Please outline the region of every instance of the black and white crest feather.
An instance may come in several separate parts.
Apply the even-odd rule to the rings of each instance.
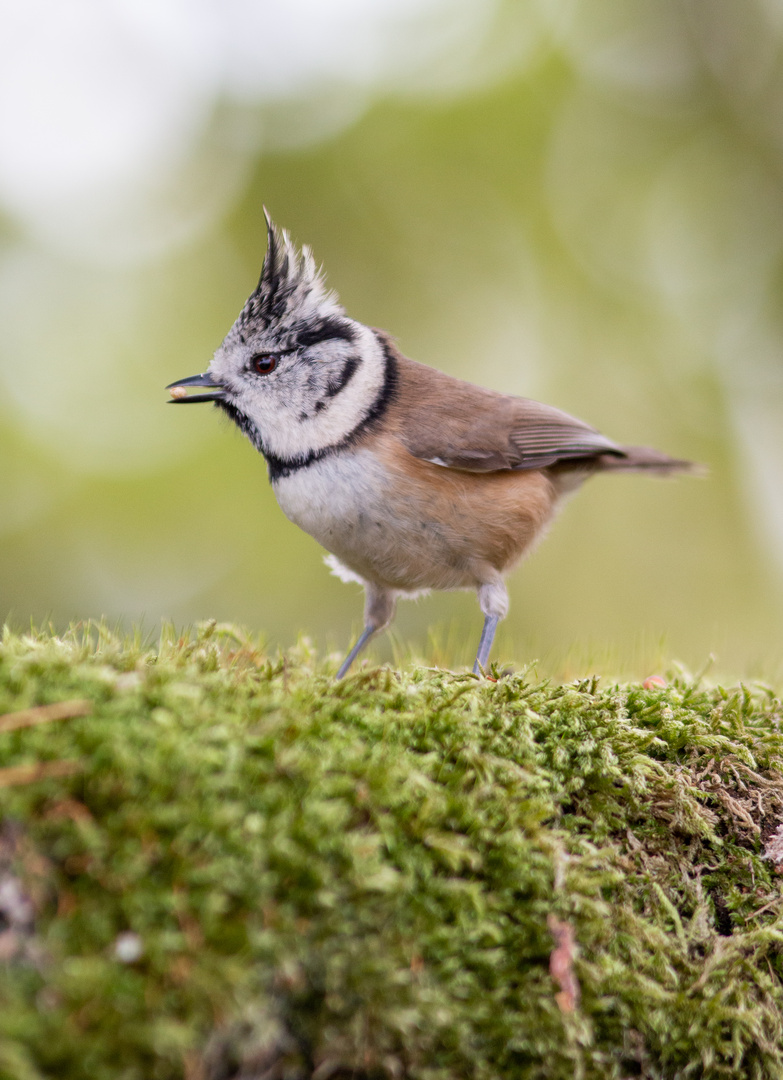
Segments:
[[[274,324],[282,333],[296,325],[320,322],[327,315],[340,316],[344,314],[335,294],[327,289],[322,273],[316,265],[311,249],[306,245],[298,252],[286,230],[278,230],[265,211],[268,236],[268,245],[258,285],[247,301],[237,321],[236,330],[259,330]]]

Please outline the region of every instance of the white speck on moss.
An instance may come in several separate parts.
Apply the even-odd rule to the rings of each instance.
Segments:
[[[125,964],[130,964],[139,960],[143,954],[144,950],[144,946],[141,938],[135,933],[128,931],[119,934],[116,939],[114,945],[114,951],[116,959]]]

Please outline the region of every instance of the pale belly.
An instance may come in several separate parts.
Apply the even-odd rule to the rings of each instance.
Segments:
[[[442,535],[438,525],[429,515],[416,515],[404,494],[395,493],[373,455],[360,451],[352,454],[326,459],[276,482],[274,488],[279,505],[288,518],[310,535],[362,579],[403,591],[473,587],[476,579]]]
[[[519,511],[513,498],[510,503],[505,490],[496,498],[497,479],[458,473],[416,461],[411,474],[401,474],[376,454],[361,448],[351,453],[327,458],[274,483],[274,489],[283,513],[362,579],[399,590],[476,588],[486,580],[488,566],[501,571],[516,560],[550,517],[552,499],[548,482],[544,504],[533,515]],[[526,479],[517,476],[516,484],[531,484],[533,473]],[[516,481],[510,475],[500,485],[507,488]]]

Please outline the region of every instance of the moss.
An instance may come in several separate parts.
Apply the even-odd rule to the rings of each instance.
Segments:
[[[339,684],[304,648],[272,661],[238,632],[208,624],[184,638],[164,637],[155,650],[97,627],[66,635],[6,633],[0,651],[0,714],[69,699],[91,701],[92,713],[0,733],[0,767],[76,762],[79,772],[0,787],[0,1076],[21,1080],[135,1080],[338,1077],[488,1078],[783,1077],[783,908],[775,863],[762,855],[783,816],[781,704],[765,690],[702,688],[680,677],[664,688],[537,683],[520,673],[491,682],[435,670],[365,670]],[[572,930],[576,955],[558,954],[580,985],[579,1001],[571,1000],[556,977],[554,926]]]

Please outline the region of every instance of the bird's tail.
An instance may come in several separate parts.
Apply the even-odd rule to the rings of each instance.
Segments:
[[[705,475],[706,471],[704,467],[690,461],[673,458],[652,448],[631,446],[621,446],[623,456],[606,454],[599,457],[600,471],[645,472],[658,475],[667,475],[675,473],[689,473],[695,475]]]

